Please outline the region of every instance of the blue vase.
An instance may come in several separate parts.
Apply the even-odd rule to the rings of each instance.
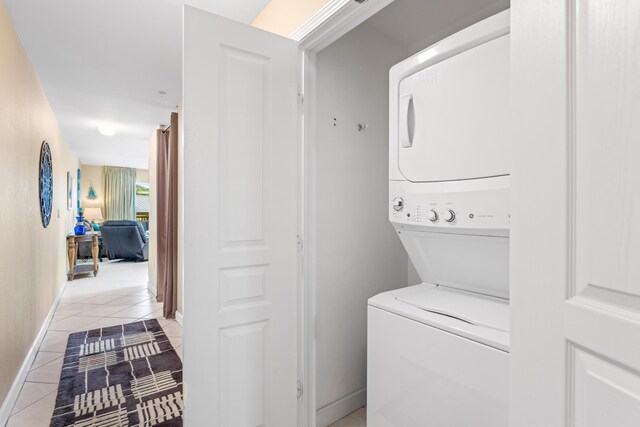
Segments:
[[[78,216],[77,219],[77,223],[75,227],[74,228],[75,235],[85,235],[87,230],[84,224],[83,223],[84,219],[83,216]]]

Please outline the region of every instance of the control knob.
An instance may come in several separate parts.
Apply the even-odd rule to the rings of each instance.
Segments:
[[[448,210],[443,213],[443,219],[448,222],[453,222],[455,219],[455,212],[452,210]]]
[[[439,217],[436,211],[434,210],[430,210],[427,215],[427,217],[431,222],[435,222],[437,221]]]
[[[394,197],[392,204],[393,208],[395,211],[399,211],[403,209],[404,203],[403,199],[400,197],[396,197],[395,199]]]

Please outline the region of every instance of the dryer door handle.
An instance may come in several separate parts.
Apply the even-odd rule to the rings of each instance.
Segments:
[[[400,119],[401,126],[400,127],[400,140],[402,148],[408,148],[412,147],[414,139],[416,122],[415,121],[415,107],[413,95],[409,95],[402,98],[401,104]]]

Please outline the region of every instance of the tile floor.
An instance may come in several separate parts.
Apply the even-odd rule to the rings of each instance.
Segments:
[[[44,427],[49,425],[54,406],[68,333],[133,322],[142,319],[157,318],[177,352],[182,358],[182,327],[172,320],[162,318],[162,304],[155,301],[147,290],[148,263],[110,262],[106,260],[101,263],[98,276],[81,276],[68,283],[43,341],[13,409],[6,427]]]
[[[329,426],[330,427],[366,427],[366,407],[363,407],[344,418]]]

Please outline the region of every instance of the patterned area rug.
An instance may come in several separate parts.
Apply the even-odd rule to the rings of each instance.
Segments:
[[[70,334],[65,355],[51,427],[73,426],[82,427],[97,426],[104,427],[119,426],[182,426],[183,397],[182,392],[182,363],[156,319],[137,322]]]

